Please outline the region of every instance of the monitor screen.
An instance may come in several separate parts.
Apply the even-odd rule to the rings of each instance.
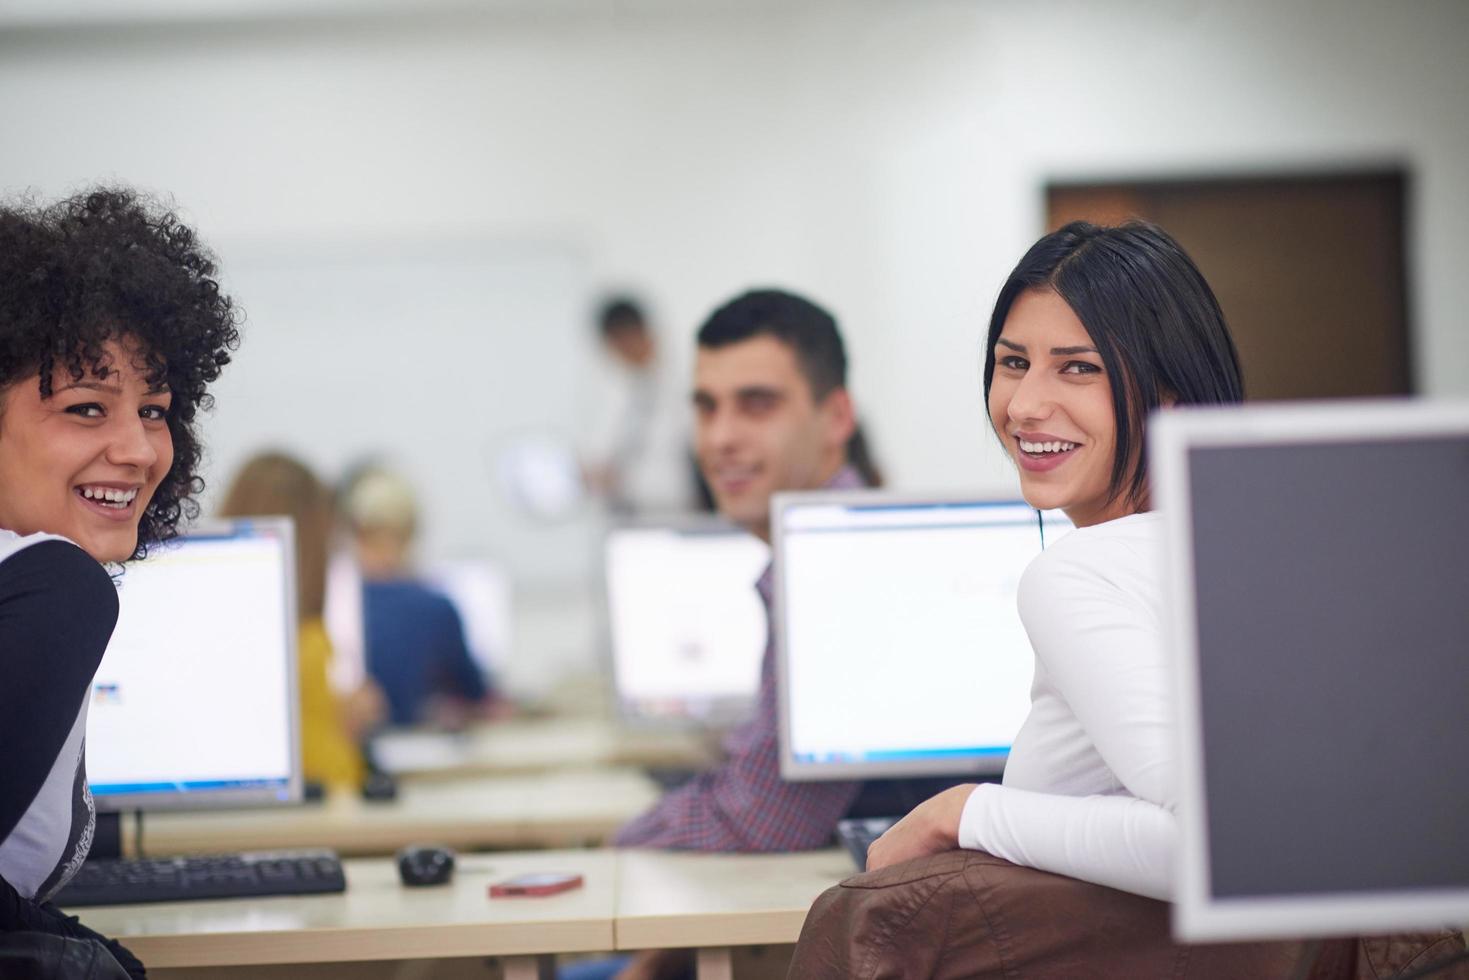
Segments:
[[[718,723],[744,716],[753,701],[767,638],[767,619],[754,585],[769,561],[769,547],[747,532],[727,524],[709,522],[670,526],[627,526],[609,531],[605,551],[606,597],[616,699],[623,715],[631,720],[678,719]]]
[[[777,601],[781,655],[782,773],[788,780],[1001,773],[1014,737],[1029,710],[1034,658],[1015,604],[1019,576],[1042,548],[1042,517],[1023,501],[960,499],[907,501],[870,493],[861,495],[789,494],[776,497],[774,520],[778,578]],[[1054,538],[1071,527],[1060,513],[1048,515],[1046,526]]]
[[[1422,406],[1371,406],[1217,412],[1187,420],[1155,458],[1165,481],[1175,638],[1181,651],[1185,776],[1178,928],[1187,939],[1243,939],[1383,932],[1469,921],[1469,782],[1463,777],[1469,730],[1469,409],[1458,412],[1458,431]]]
[[[93,684],[87,730],[87,768],[91,792],[102,810],[183,808],[293,801],[300,798],[296,705],[294,543],[288,518],[234,520],[201,528],[156,550],[146,560],[127,566],[118,583],[120,617]]]

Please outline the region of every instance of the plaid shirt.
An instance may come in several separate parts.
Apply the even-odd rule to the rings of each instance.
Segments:
[[[773,569],[768,566],[755,584],[766,610],[768,630],[754,715],[730,733],[724,744],[727,759],[717,768],[701,775],[664,797],[658,804],[620,829],[613,841],[617,845],[708,851],[792,851],[822,847],[830,842],[836,825],[857,798],[861,782],[786,782],[780,777],[774,631],[770,617],[773,588]],[[863,485],[855,471],[845,466],[824,487],[828,489],[854,489]]]

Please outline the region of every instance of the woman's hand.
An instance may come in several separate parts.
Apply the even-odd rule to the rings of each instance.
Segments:
[[[866,869],[871,871],[920,857],[958,848],[959,825],[965,804],[976,788],[976,784],[964,784],[950,788],[922,803],[871,844],[868,850]]]

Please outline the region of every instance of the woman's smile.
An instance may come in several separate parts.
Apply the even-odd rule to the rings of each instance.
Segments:
[[[50,395],[42,396],[36,375],[14,383],[4,391],[0,427],[0,526],[20,534],[45,532],[69,538],[99,562],[120,562],[129,558],[137,547],[139,523],[175,456],[167,415],[173,396],[149,382],[140,367],[144,362],[133,338],[108,341],[96,369],[78,378],[61,369],[53,375]]]
[[[1013,436],[1018,451],[1014,453],[1018,466],[1029,472],[1045,472],[1055,469],[1071,459],[1081,448],[1081,443],[1042,432],[1020,432]]]
[[[110,519],[122,521],[131,519],[135,509],[134,504],[141,488],[138,484],[126,486],[115,484],[86,484],[75,488],[74,492],[88,510]]]

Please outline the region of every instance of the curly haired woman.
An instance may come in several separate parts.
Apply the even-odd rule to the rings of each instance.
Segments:
[[[7,927],[66,933],[80,928],[42,904],[76,872],[90,847],[95,815],[85,779],[84,742],[89,687],[115,624],[119,605],[107,568],[145,557],[150,547],[178,535],[180,521],[198,514],[200,448],[196,414],[211,403],[206,392],[238,345],[238,311],[219,288],[213,259],[175,215],[124,189],[99,189],[50,206],[0,205],[0,646],[5,682],[0,687],[0,741],[6,756],[0,775],[0,899]]]

